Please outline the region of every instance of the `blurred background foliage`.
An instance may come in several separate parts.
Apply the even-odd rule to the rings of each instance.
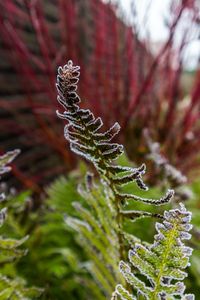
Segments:
[[[98,294],[98,284],[94,282],[87,269],[90,259],[90,254],[84,248],[81,242],[78,238],[78,233],[72,230],[64,221],[66,216],[70,216],[78,217],[77,212],[71,203],[77,201],[88,207],[87,202],[77,191],[77,184],[83,181],[87,168],[88,167],[82,162],[77,169],[71,172],[66,176],[62,176],[58,178],[46,188],[46,194],[43,198],[43,203],[37,210],[33,210],[33,204],[35,200],[31,195],[31,190],[22,192],[15,196],[11,195],[8,198],[6,204],[9,213],[7,218],[7,222],[0,228],[0,234],[6,232],[11,237],[19,239],[28,234],[30,238],[25,242],[25,247],[29,250],[26,256],[22,257],[9,271],[10,276],[17,274],[26,280],[27,284],[42,287],[45,289],[41,299],[75,299],[104,299],[101,294]],[[195,294],[198,300],[200,284],[199,280],[200,276],[200,203],[199,182],[195,182],[190,185],[182,186],[183,191],[187,188],[190,192],[190,199],[185,201],[185,205],[193,212],[193,217],[192,222],[194,226],[192,233],[193,237],[189,245],[195,248],[191,260],[191,267],[187,270],[190,276],[186,279],[187,291]],[[140,219],[134,222],[127,220],[124,226],[127,232],[132,233],[138,238],[147,242],[152,242],[155,231],[155,220],[147,218],[145,219]],[[124,208],[129,209],[145,210],[158,213],[162,213],[164,209],[176,207],[179,200],[177,196],[172,203],[167,206],[162,207],[154,207],[139,203],[130,203]],[[148,192],[138,191],[135,183],[127,185],[124,189],[125,192],[134,192],[143,197],[159,197],[163,195],[163,188],[159,187],[151,188]],[[124,156],[120,158],[119,163],[127,165],[128,159]]]
[[[83,100],[83,105],[92,109],[96,116],[103,116],[105,127],[117,120],[121,125],[123,130],[120,137],[125,145],[129,157],[136,162],[144,161],[148,151],[143,134],[144,128],[148,128],[153,140],[160,143],[162,152],[171,163],[186,175],[192,176],[199,171],[199,115],[200,87],[199,65],[190,72],[184,69],[184,55],[188,45],[199,38],[199,2],[194,0],[172,1],[165,24],[168,30],[168,38],[160,45],[153,45],[149,38],[140,38],[136,13],[132,4],[133,18],[130,22],[120,7],[120,0],[113,3],[97,0],[61,0],[45,1],[8,0],[0,3],[0,52],[1,56],[0,75],[1,122],[4,129],[1,133],[1,151],[18,147],[24,152],[14,165],[13,172],[19,186],[33,189],[40,194],[42,187],[58,175],[73,168],[76,160],[66,145],[62,135],[62,125],[57,120],[55,113],[57,106],[55,86],[55,76],[57,67],[66,63],[69,58],[81,67],[81,80],[79,86],[79,93]],[[143,23],[139,26],[144,28],[148,18],[148,6]],[[184,26],[177,45],[177,36],[180,33],[179,26]]]
[[[65,64],[69,58],[81,66],[81,76],[79,91],[84,107],[88,107],[98,116],[102,116],[106,128],[117,120],[122,127],[119,140],[125,145],[128,158],[122,157],[120,163],[137,165],[144,161],[147,165],[146,180],[152,187],[147,196],[161,196],[167,187],[173,187],[177,193],[172,206],[180,201],[184,201],[188,209],[193,212],[193,238],[191,242],[194,249],[187,285],[190,291],[199,296],[200,284],[200,189],[199,181],[200,172],[200,74],[199,65],[193,70],[186,69],[184,63],[185,48],[194,40],[198,40],[200,35],[199,24],[200,20],[198,0],[171,1],[168,20],[165,20],[168,31],[168,38],[154,51],[150,39],[140,37],[133,1],[131,21],[123,11],[119,1],[83,0],[8,0],[0,2],[0,90],[1,116],[0,149],[1,153],[18,147],[23,151],[12,165],[12,176],[6,175],[1,187],[8,195],[7,206],[9,210],[7,222],[0,228],[1,234],[6,231],[12,238],[21,238],[29,234],[29,238],[25,245],[29,250],[28,254],[8,270],[4,270],[5,274],[19,274],[30,285],[44,287],[43,299],[87,299],[100,296],[95,294],[97,290],[86,268],[88,257],[78,242],[76,235],[64,222],[64,214],[76,216],[76,212],[71,204],[75,201],[86,202],[77,192],[77,184],[81,182],[86,172],[86,164],[77,160],[71,152],[63,137],[63,126],[56,116],[57,104],[55,86],[55,77],[57,66]],[[146,219],[131,223],[127,221],[127,230],[137,233],[138,237],[151,242],[154,232],[154,221]],[[179,26],[184,23],[184,28],[177,47],[175,39]],[[134,184],[126,187],[126,191],[135,191]],[[136,203],[132,209],[143,209],[142,204]]]

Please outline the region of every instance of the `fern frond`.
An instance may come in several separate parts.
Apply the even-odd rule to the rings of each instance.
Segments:
[[[35,287],[27,288],[25,287],[25,283],[22,279],[16,278],[12,279],[7,277],[0,274],[0,299],[5,300],[12,299],[21,300],[25,300],[32,299],[39,296],[42,292],[42,289],[36,288]],[[6,238],[0,236],[0,264],[3,265],[7,263],[11,262],[24,255],[28,252],[25,250],[17,249],[27,240],[28,236],[25,237],[19,240]],[[15,150],[6,153],[0,157],[0,173],[1,175],[11,170],[11,167],[7,165],[13,161],[13,160],[20,152],[19,150]],[[2,226],[6,218],[7,208],[2,208],[0,212],[0,226]],[[0,197],[1,201],[5,200],[5,195],[2,193]]]
[[[156,223],[156,227],[157,233],[154,238],[154,243],[150,246],[145,246],[137,242],[129,252],[129,265],[122,260],[119,265],[120,271],[125,279],[135,292],[142,294],[147,300],[178,299],[194,299],[194,295],[184,295],[185,286],[183,282],[182,282],[187,275],[185,269],[189,264],[189,259],[192,252],[191,248],[184,245],[183,241],[190,239],[191,235],[189,233],[192,227],[190,223],[191,217],[191,213],[186,210],[183,204],[180,204],[180,208],[164,212],[164,219],[162,223]],[[116,286],[115,294],[119,296],[122,299],[137,299],[127,291],[121,284]],[[131,271],[131,266],[137,269],[140,274],[147,279],[144,281]]]
[[[20,150],[18,149],[16,149],[12,151],[9,151],[6,153],[0,156],[0,176],[10,171],[11,169],[11,167],[9,165],[15,158],[20,152]],[[5,207],[0,210],[0,226],[2,226],[6,218],[7,212],[7,208]],[[0,202],[6,201],[5,200],[5,195],[4,193],[0,193]]]
[[[5,154],[0,156],[0,176],[4,174],[5,173],[9,172],[11,169],[11,167],[7,164],[11,163],[20,152],[20,150],[18,149],[14,149],[16,150],[6,152]],[[6,215],[6,209],[2,209],[0,212],[0,225],[2,225],[5,219]],[[4,201],[5,199],[5,195],[4,193],[0,193],[0,202]]]
[[[123,145],[111,142],[115,136],[120,132],[120,125],[116,122],[107,132],[99,132],[103,124],[101,118],[95,118],[91,111],[79,108],[80,99],[76,92],[80,73],[80,67],[73,65],[72,61],[68,61],[68,63],[63,67],[58,68],[57,84],[56,84],[58,92],[58,102],[63,106],[66,111],[62,114],[57,111],[58,116],[68,121],[68,123],[65,127],[64,132],[65,137],[69,142],[72,151],[88,160],[92,162],[104,181],[109,185],[117,199],[115,200],[122,204],[126,199],[130,199],[156,205],[164,204],[170,201],[173,195],[171,191],[167,192],[166,196],[159,200],[149,199],[150,200],[133,195],[120,194],[119,189],[121,187],[125,184],[135,181],[139,188],[146,191],[148,189],[142,179],[146,168],[144,164],[138,168],[126,168],[114,165],[112,160],[115,160],[124,152]],[[127,173],[122,176],[125,171]]]
[[[40,299],[68,299],[72,300],[79,299],[90,299],[91,292],[83,285],[83,281],[90,276],[82,266],[82,262],[86,260],[86,255],[81,247],[76,243],[75,239],[77,235],[73,230],[69,230],[63,220],[63,216],[64,212],[73,215],[77,215],[71,204],[75,200],[82,203],[84,199],[78,195],[77,188],[77,172],[72,172],[66,177],[62,176],[58,178],[48,186],[46,188],[46,192],[47,198],[45,198],[42,206],[37,212],[30,209],[26,220],[21,223],[21,219],[27,211],[27,200],[32,201],[30,192],[23,192],[16,196],[9,198],[7,202],[9,214],[5,224],[6,228],[2,228],[0,232],[3,235],[5,231],[10,235],[19,237],[24,236],[27,232],[31,235],[26,243],[27,248],[29,249],[28,254],[18,261],[16,265],[17,270],[23,278],[26,278],[28,283],[35,286],[45,286],[45,292]],[[7,271],[12,275],[15,268]]]
[[[11,280],[7,277],[3,276],[0,275],[0,299],[5,300],[11,299],[16,300],[29,300],[37,298],[42,292],[42,289],[40,289],[33,287],[29,288],[25,288],[25,283],[23,280],[19,279]]]
[[[124,152],[123,145],[114,142],[114,137],[120,132],[120,126],[117,122],[105,132],[101,131],[103,123],[100,117],[96,118],[90,110],[80,108],[79,104],[81,100],[77,94],[77,86],[80,74],[80,67],[73,65],[72,61],[68,61],[67,65],[58,68],[57,84],[58,96],[58,102],[63,106],[65,111],[61,113],[57,111],[57,115],[68,122],[65,126],[64,131],[64,136],[69,142],[71,150],[92,163],[98,172],[102,182],[102,187],[94,187],[92,184],[92,177],[87,175],[87,181],[85,187],[79,188],[80,194],[85,197],[89,210],[78,203],[73,204],[81,218],[66,217],[66,223],[78,232],[80,244],[90,253],[92,263],[88,264],[90,272],[99,284],[107,298],[112,294],[112,288],[118,277],[118,282],[123,283],[123,278],[119,274],[117,266],[120,259],[124,259],[126,255],[125,247],[126,243],[123,230],[123,224],[124,218],[129,218],[152,217],[161,218],[160,214],[153,214],[149,212],[141,211],[132,211],[128,212],[123,210],[123,205],[130,200],[139,201],[147,204],[160,205],[168,203],[173,196],[173,191],[169,190],[163,198],[159,199],[150,199],[144,198],[131,194],[125,194],[121,192],[123,186],[133,182],[142,190],[149,190],[141,177],[145,174],[146,168],[144,164],[137,168],[126,167],[115,164],[114,162]]]
[[[153,162],[156,168],[158,168],[163,173],[164,177],[170,179],[168,180],[176,186],[178,186],[184,184],[188,181],[186,176],[182,174],[182,172],[169,163],[169,162],[161,153],[160,144],[157,142],[153,142],[152,138],[151,138],[149,130],[146,128],[143,133],[144,133],[145,140],[148,148],[149,154],[148,152],[147,158]]]
[[[14,149],[16,150],[6,152],[5,154],[0,156],[0,175],[1,175],[5,173],[10,171],[11,169],[11,167],[7,165],[10,164],[20,152],[20,150],[18,149]]]
[[[66,224],[77,231],[77,241],[86,252],[90,261],[83,264],[89,272],[98,286],[100,291],[104,297],[109,298],[115,286],[115,282],[124,282],[124,281],[118,269],[118,263],[120,259],[118,237],[118,229],[116,221],[116,214],[111,197],[105,187],[95,185],[92,178],[91,174],[88,174],[86,178],[85,184],[80,185],[78,189],[80,194],[85,198],[88,208],[83,207],[79,202],[74,202],[73,205],[77,212],[79,218],[68,216],[65,217]]]
[[[69,142],[71,150],[75,153],[83,157],[88,161],[92,162],[98,172],[107,192],[109,193],[113,203],[113,209],[115,212],[115,222],[117,225],[116,232],[118,236],[119,252],[122,260],[124,257],[124,246],[122,230],[122,225],[124,216],[134,218],[149,216],[156,217],[158,216],[147,212],[140,211],[132,213],[131,216],[123,211],[123,205],[129,200],[139,201],[147,204],[160,205],[167,203],[173,196],[173,191],[169,190],[163,198],[159,199],[150,199],[144,198],[131,194],[123,194],[120,189],[126,184],[128,184],[134,181],[139,188],[146,191],[148,189],[143,181],[142,177],[145,173],[146,168],[144,164],[137,168],[123,167],[119,165],[115,165],[114,162],[124,151],[123,146],[119,144],[112,142],[114,138],[120,131],[120,126],[117,122],[105,132],[100,131],[103,125],[101,118],[95,118],[92,112],[87,109],[83,109],[79,107],[80,99],[76,92],[80,74],[80,66],[74,66],[72,61],[68,61],[68,63],[63,67],[58,68],[57,84],[56,84],[58,92],[58,102],[64,107],[65,111],[62,114],[57,111],[57,115],[68,122],[64,130],[65,137]],[[78,224],[85,230],[90,227],[86,226],[82,222]],[[77,227],[77,222],[73,226]]]

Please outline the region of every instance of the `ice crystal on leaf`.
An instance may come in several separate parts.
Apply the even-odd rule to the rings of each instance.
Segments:
[[[125,300],[136,299],[134,295],[138,292],[143,295],[145,299],[150,300],[178,299],[187,300],[194,299],[194,296],[190,294],[184,294],[185,286],[183,282],[182,282],[187,275],[185,269],[189,264],[189,260],[192,250],[190,247],[184,245],[184,240],[188,240],[191,237],[189,233],[192,227],[190,223],[191,219],[191,213],[186,210],[182,203],[179,208],[164,212],[164,221],[161,223],[156,223],[156,227],[157,233],[154,238],[154,243],[149,246],[145,246],[137,242],[130,251],[129,249],[129,264],[122,261],[120,261],[119,266],[120,272],[122,273],[128,284],[134,290],[133,295],[130,294],[130,289],[128,292],[121,284],[117,285],[114,294],[118,295],[119,299]],[[145,280],[139,279],[137,275],[132,272],[131,267],[136,268],[140,274],[147,278]]]

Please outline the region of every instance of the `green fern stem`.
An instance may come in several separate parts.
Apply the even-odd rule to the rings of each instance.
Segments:
[[[164,268],[166,267],[167,261],[169,261],[171,253],[170,250],[173,245],[174,245],[176,239],[177,233],[177,226],[178,225],[174,224],[173,230],[169,231],[169,236],[166,242],[166,246],[164,249],[161,262],[160,263],[160,267],[158,275],[156,280],[155,281],[155,285],[154,290],[150,296],[150,299],[148,300],[156,300],[158,299],[158,295],[161,284],[161,279],[163,278],[164,274]]]

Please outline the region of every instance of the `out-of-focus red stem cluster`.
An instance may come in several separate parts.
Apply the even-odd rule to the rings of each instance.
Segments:
[[[62,127],[55,114],[57,106],[55,87],[55,76],[57,67],[70,59],[81,66],[81,80],[79,86],[79,93],[83,100],[83,105],[90,107],[96,115],[102,116],[107,126],[118,120],[124,130],[127,150],[131,158],[138,160],[143,159],[143,150],[140,152],[142,129],[148,127],[156,140],[162,142],[164,152],[175,165],[187,173],[196,162],[198,152],[200,127],[198,123],[199,111],[200,82],[198,71],[191,93],[188,97],[186,108],[182,109],[183,95],[180,85],[180,79],[182,75],[182,53],[185,41],[180,49],[178,66],[175,70],[171,66],[172,46],[176,28],[185,10],[190,10],[194,19],[193,23],[198,21],[198,13],[194,1],[184,1],[173,9],[173,19],[169,28],[169,38],[156,56],[152,55],[148,43],[141,43],[133,29],[116,16],[115,8],[98,0],[85,0],[79,1],[67,0],[14,0],[8,0],[0,3],[0,79],[1,123],[3,129],[0,134],[1,138],[1,151],[9,150],[17,147],[22,149],[22,153],[16,162],[13,171],[26,187],[31,187],[37,190],[56,175],[72,168],[75,162],[63,138]],[[189,164],[184,157],[191,158]]]
[[[189,43],[193,41],[191,38],[194,34],[194,28],[196,25],[196,40],[200,31],[198,26],[200,13],[200,7],[197,1],[185,1],[176,2],[172,1],[170,19],[168,26],[169,32],[168,38],[150,63],[146,75],[142,81],[139,89],[134,91],[136,92],[129,103],[129,107],[123,126],[126,131],[127,150],[131,158],[139,162],[144,160],[146,149],[145,142],[142,138],[142,131],[145,127],[149,129],[154,140],[160,143],[163,154],[171,163],[186,175],[191,175],[199,172],[200,146],[199,132],[200,92],[200,80],[199,65],[192,75],[184,70],[183,63],[184,52]],[[185,15],[190,16],[186,27],[184,23],[184,31],[181,38],[179,36],[179,46],[175,47],[177,36],[180,32],[180,24],[184,22]],[[149,45],[145,43],[146,49],[149,49]]]

